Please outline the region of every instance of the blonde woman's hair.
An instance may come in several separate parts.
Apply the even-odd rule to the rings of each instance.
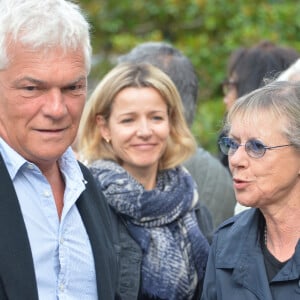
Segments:
[[[87,103],[84,110],[79,128],[78,139],[79,152],[83,160],[89,163],[99,159],[109,159],[120,163],[119,159],[115,154],[109,142],[108,144],[101,135],[100,131],[96,124],[96,119],[99,115],[103,117],[106,122],[109,120],[114,100],[119,92],[125,88],[130,87],[134,87],[138,88],[147,87],[154,88],[162,97],[167,105],[170,128],[170,134],[165,152],[162,157],[159,163],[159,169],[165,169],[172,168],[180,164],[192,155],[196,148],[196,142],[188,127],[183,114],[183,108],[180,96],[174,84],[168,76],[159,69],[150,64],[144,63],[123,63],[112,69],[102,80],[95,89]]]

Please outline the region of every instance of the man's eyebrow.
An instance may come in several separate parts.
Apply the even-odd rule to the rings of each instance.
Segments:
[[[87,77],[86,79],[86,76],[81,76],[79,77],[73,81],[69,83],[67,83],[67,86],[76,84],[77,83],[82,81],[86,81]]]
[[[14,81],[13,80],[13,84],[17,85],[23,82],[23,81],[27,81],[32,83],[35,84],[45,84],[45,82],[28,76],[24,76],[26,77],[19,78]]]
[[[15,85],[21,84],[23,81],[31,82],[30,83],[38,85],[45,85],[48,83],[45,81],[39,80],[35,78],[28,76],[24,76],[26,77],[19,78],[14,81],[13,82],[14,86]],[[74,80],[70,82],[65,84],[64,86],[68,86],[73,85],[77,83],[82,81],[86,81],[86,76],[82,75],[83,76],[80,76]]]

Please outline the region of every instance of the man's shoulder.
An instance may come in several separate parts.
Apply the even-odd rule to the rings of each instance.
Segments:
[[[201,171],[207,171],[215,173],[220,173],[224,174],[228,177],[230,175],[228,171],[221,163],[218,159],[209,152],[206,150],[198,146],[197,150],[192,157],[185,162],[184,165],[188,168],[196,168]]]
[[[214,190],[214,194],[216,193],[216,189],[220,189],[222,196],[229,197],[235,202],[231,176],[228,170],[223,166],[219,160],[210,153],[202,148],[198,148],[195,154],[188,160],[183,164],[185,166],[197,183],[198,187],[205,190],[213,188]],[[232,203],[233,207],[235,205]]]
[[[194,155],[189,160],[184,163],[184,165],[193,177],[197,184],[199,197],[208,208],[212,214],[214,223],[214,226],[216,226],[226,219],[232,216],[234,212],[234,207],[236,202],[232,182],[231,176],[227,169],[223,166],[219,160],[207,151],[199,147]]]

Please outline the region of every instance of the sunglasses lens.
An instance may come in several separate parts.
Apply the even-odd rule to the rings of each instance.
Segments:
[[[236,151],[239,146],[233,139],[226,137],[222,137],[220,141],[219,142],[220,148],[223,153],[227,155],[231,155]]]
[[[263,156],[266,150],[265,147],[265,145],[261,142],[257,140],[251,140],[247,142],[245,146],[247,151],[249,155],[256,158],[261,157]]]

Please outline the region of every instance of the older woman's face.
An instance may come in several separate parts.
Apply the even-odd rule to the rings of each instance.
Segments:
[[[262,208],[273,206],[277,208],[295,204],[295,198],[298,199],[300,191],[300,152],[291,146],[267,150],[262,158],[252,158],[247,153],[244,146],[240,146],[236,152],[231,156],[229,156],[229,165],[232,173],[234,189],[236,194],[237,201],[243,205]],[[236,116],[233,121],[229,136],[233,138],[240,144],[244,144],[250,139],[254,138],[259,140],[267,146],[273,146],[287,144],[289,143],[282,133],[281,133],[286,120],[275,118],[268,113],[264,113],[259,116],[257,116],[247,121],[239,116]]]

